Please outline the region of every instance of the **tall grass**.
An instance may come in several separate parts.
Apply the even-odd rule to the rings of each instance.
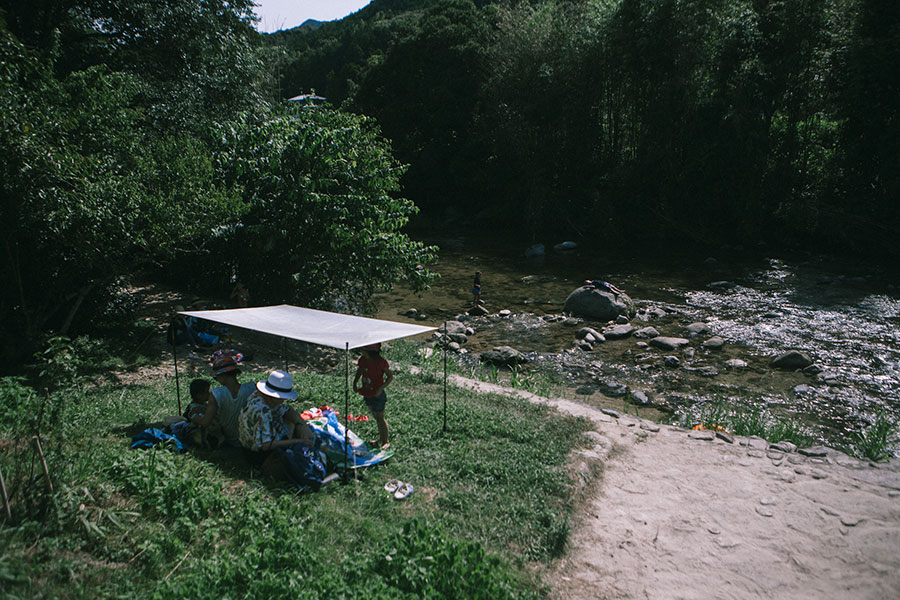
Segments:
[[[450,389],[448,431],[442,432],[442,378],[414,376],[396,367],[386,409],[395,456],[385,464],[358,472],[347,485],[334,483],[315,494],[301,495],[278,482],[262,479],[245,464],[205,450],[178,454],[162,446],[148,451],[129,450],[129,436],[175,410],[175,381],[170,377],[140,385],[81,388],[73,373],[57,372],[58,388],[43,395],[17,379],[0,379],[0,466],[11,492],[13,521],[0,524],[0,588],[7,597],[110,598],[128,596],[155,598],[289,597],[294,598],[419,598],[423,597],[528,598],[539,596],[541,588],[528,564],[558,557],[568,540],[572,485],[565,468],[567,454],[581,442],[588,424],[522,401]],[[300,409],[327,404],[344,411],[344,374],[296,374]],[[31,435],[40,431],[54,488],[52,493],[39,475]],[[393,477],[414,483],[417,491],[404,502],[394,501],[382,488]],[[443,370],[442,358],[426,358],[415,352],[409,357],[435,374]],[[376,425],[371,421],[353,425],[362,437],[373,437]],[[357,396],[350,398],[352,413],[364,413],[365,405]],[[387,356],[395,365],[407,358],[391,346]],[[260,377],[261,373],[244,373],[242,381]],[[64,415],[62,422],[51,422],[51,414]],[[44,415],[36,430],[36,414]]]
[[[753,404],[730,403],[722,400],[709,401],[675,415],[672,423],[689,428],[700,425],[707,429],[723,429],[738,436],[756,436],[773,443],[788,441],[799,447],[805,447],[814,443],[814,437],[795,420],[777,416],[764,407]]]

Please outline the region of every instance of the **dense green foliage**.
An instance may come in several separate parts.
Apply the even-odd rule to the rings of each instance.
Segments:
[[[60,597],[249,598],[272,597],[323,598],[533,598],[540,592],[528,565],[558,557],[568,536],[573,486],[566,472],[566,455],[585,442],[586,421],[554,415],[548,409],[505,397],[483,396],[451,389],[449,431],[442,433],[440,413],[442,389],[436,361],[416,358],[426,375],[410,376],[388,349],[387,356],[398,366],[389,401],[394,457],[383,465],[365,470],[347,484],[334,483],[315,494],[299,495],[275,482],[259,480],[239,458],[198,451],[179,455],[164,448],[148,451],[128,450],[128,435],[175,410],[175,385],[171,379],[140,385],[117,385],[85,390],[72,363],[71,350],[64,343],[44,360],[49,378],[59,383],[45,396],[10,378],[0,380],[0,465],[11,495],[13,522],[0,524],[0,588],[14,597]],[[298,388],[304,392],[296,406],[343,405],[343,377],[297,372]],[[40,431],[54,488],[51,494],[42,475],[32,479],[34,449],[29,436]],[[414,483],[417,491],[404,502],[394,502],[382,487],[392,477]],[[363,436],[374,434],[374,423],[360,423],[354,428]],[[364,409],[359,398],[352,399],[351,412]]]
[[[406,276],[421,287],[433,277],[423,266],[433,258],[433,249],[411,241],[399,230],[417,208],[399,196],[400,167],[373,121],[325,108],[294,112],[269,97],[270,65],[277,54],[264,47],[252,27],[250,2],[214,0],[136,3],[128,1],[50,0],[33,4],[4,3],[0,18],[0,253],[0,335],[4,368],[15,369],[53,335],[98,334],[127,315],[129,277],[142,272],[169,279],[183,288],[226,299],[235,275],[250,284],[256,302],[289,302],[354,311],[362,310],[371,292]]]
[[[476,2],[468,0],[434,0],[416,3],[376,0],[357,14],[314,31],[294,30],[267,37],[270,43],[287,51],[279,73],[284,95],[312,87],[335,103],[378,118],[402,161],[411,165],[404,182],[408,194],[422,209],[422,216],[445,224],[458,214],[477,215],[474,221],[492,232],[499,223],[515,233],[543,240],[563,236],[608,243],[635,241],[698,246],[768,242],[776,246],[818,245],[897,257],[889,233],[899,226],[900,160],[898,109],[900,10],[896,3],[871,0],[719,0],[551,0]]]

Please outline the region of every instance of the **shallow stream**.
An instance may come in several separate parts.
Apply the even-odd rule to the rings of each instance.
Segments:
[[[629,409],[616,387],[645,392],[660,411],[642,408],[640,415],[661,420],[717,398],[764,405],[771,413],[798,418],[819,441],[840,446],[849,436],[866,428],[883,409],[896,422],[900,417],[900,288],[882,272],[869,266],[820,257],[737,259],[725,255],[697,258],[680,258],[669,255],[651,259],[625,259],[577,251],[557,254],[549,245],[544,256],[525,258],[525,248],[488,247],[457,239],[425,240],[441,247],[439,262],[431,267],[442,276],[428,291],[418,295],[402,285],[376,297],[378,318],[415,322],[403,313],[416,308],[420,321],[436,325],[464,313],[471,305],[473,272],[481,270],[482,296],[491,315],[466,322],[476,331],[463,346],[474,365],[477,354],[497,346],[511,346],[530,357],[529,368],[546,368],[561,375],[571,393],[604,407]],[[590,353],[575,348],[575,332],[584,325],[600,330],[607,324],[587,322],[573,326],[547,316],[561,314],[566,297],[586,279],[606,279],[624,290],[639,308],[650,309],[651,316],[632,321],[636,328],[652,325],[664,336],[688,337],[686,325],[705,321],[710,332],[692,338],[689,348],[666,354],[632,337],[599,344]],[[779,371],[768,366],[772,358],[788,350],[801,350],[822,370],[816,374]],[[728,342],[721,351],[706,350],[701,343],[716,334]],[[663,364],[664,354],[677,355],[680,365],[674,369]],[[737,357],[748,366],[735,369],[724,364]],[[509,317],[496,316],[504,308],[514,313]]]

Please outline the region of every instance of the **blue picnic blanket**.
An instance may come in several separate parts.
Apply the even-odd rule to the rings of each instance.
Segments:
[[[333,463],[342,468],[348,462],[351,469],[371,466],[385,461],[395,454],[392,450],[371,449],[351,430],[346,430],[343,424],[341,424],[333,410],[324,410],[321,418],[307,420],[307,422],[321,443],[321,448]],[[345,437],[347,444],[347,453],[349,461],[345,460]]]
[[[151,427],[139,433],[132,438],[131,448],[150,448],[156,445],[166,443],[171,441],[179,452],[185,451],[185,444],[178,436],[168,433],[156,428]]]

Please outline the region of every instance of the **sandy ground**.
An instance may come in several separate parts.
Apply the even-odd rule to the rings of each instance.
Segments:
[[[729,599],[891,600],[900,598],[900,461],[878,464],[863,462],[826,448],[782,451],[758,438],[723,439],[710,432],[695,432],[656,424],[627,415],[614,415],[570,400],[547,400],[523,391],[504,390],[534,402],[550,404],[562,412],[589,418],[596,427],[589,435],[594,446],[577,457],[585,470],[592,461],[601,461],[605,474],[578,511],[568,552],[547,573],[554,597],[562,599]],[[492,392],[505,391],[489,384],[454,377],[452,384]]]

